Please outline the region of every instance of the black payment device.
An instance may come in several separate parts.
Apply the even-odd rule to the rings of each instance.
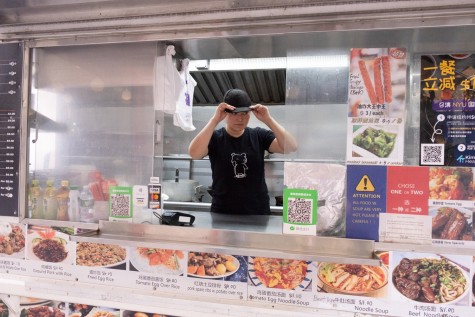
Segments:
[[[186,213],[169,211],[166,211],[160,216],[161,224],[167,225],[178,226],[191,226],[195,220],[195,216]]]

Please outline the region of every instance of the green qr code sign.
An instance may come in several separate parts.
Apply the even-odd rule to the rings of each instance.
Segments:
[[[284,189],[284,200],[283,213],[284,217],[283,222],[288,223],[303,225],[315,225],[317,221],[317,214],[318,194],[316,190],[298,189]]]

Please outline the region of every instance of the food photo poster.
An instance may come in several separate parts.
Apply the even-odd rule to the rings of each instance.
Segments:
[[[349,108],[348,112],[347,163],[352,164],[383,165],[403,165],[404,131],[406,101],[407,51],[403,48],[352,48],[350,54],[350,67],[348,97]]]

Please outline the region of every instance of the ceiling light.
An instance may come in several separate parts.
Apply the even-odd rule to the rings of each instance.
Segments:
[[[312,68],[330,68],[349,67],[349,55],[319,55],[317,56],[305,56],[283,57],[257,58],[216,59],[206,60],[198,60],[190,61],[189,68],[190,71],[208,70],[213,71],[253,70],[276,69]]]

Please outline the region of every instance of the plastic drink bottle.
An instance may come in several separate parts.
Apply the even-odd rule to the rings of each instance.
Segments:
[[[79,195],[79,205],[80,211],[79,209],[80,221],[83,222],[93,222],[94,220],[94,198],[92,193],[88,185],[85,185]]]
[[[79,221],[79,192],[78,187],[74,186],[70,186],[69,197],[69,202],[68,215],[69,221]]]
[[[55,187],[54,186],[54,181],[49,179],[46,183],[46,187],[44,193],[44,218],[50,220],[56,220],[57,218],[57,211],[58,207],[56,195],[57,191]]]
[[[69,181],[65,180],[61,180],[61,186],[57,191],[57,192],[56,196],[58,205],[57,214],[57,220],[68,221],[69,219],[68,211],[69,203],[69,191],[70,193],[69,185]]]
[[[31,211],[31,218],[42,219],[44,216],[43,195],[43,191],[39,184],[39,180],[32,180],[32,184],[30,189]]]

